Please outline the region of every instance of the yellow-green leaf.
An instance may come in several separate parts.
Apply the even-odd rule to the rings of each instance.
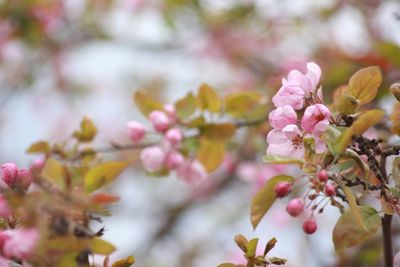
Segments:
[[[48,153],[51,149],[48,143],[44,141],[39,141],[35,143],[34,143],[28,148],[26,152],[29,153],[33,153],[31,154],[38,153]]]
[[[136,105],[142,113],[143,115],[147,117],[152,111],[157,110],[163,111],[163,104],[154,99],[154,98],[147,95],[139,91],[137,91],[134,95],[134,101]]]
[[[60,260],[58,261],[57,266],[60,267],[67,267],[76,266],[76,259],[78,255],[78,252],[64,252]]]
[[[193,114],[196,111],[197,107],[197,103],[196,99],[193,94],[189,92],[185,97],[177,101],[175,104],[176,113],[179,119],[183,119],[187,118]]]
[[[284,181],[289,182],[293,181],[293,177],[285,175],[277,175],[279,176],[272,177],[257,193],[252,200],[251,207],[251,222],[254,229],[255,229],[261,220],[270,208],[276,199],[276,195],[274,191],[276,184]]]
[[[336,250],[343,249],[355,246],[361,244],[368,239],[374,235],[379,228],[381,224],[381,219],[377,211],[373,208],[369,206],[360,206],[359,209],[364,227],[360,227],[358,223],[356,223],[352,211],[348,210],[343,213],[337,222],[334,228],[332,236],[333,242]]]
[[[260,93],[253,91],[242,91],[240,92],[235,92],[230,94],[225,97],[225,106],[226,112],[230,115],[235,118],[246,118],[248,114],[258,108],[261,104],[262,96]]]
[[[200,126],[201,134],[201,135],[211,140],[220,141],[227,141],[231,138],[232,138],[236,131],[235,125],[234,125],[230,123],[222,123],[220,124],[208,124],[201,127]]]
[[[349,81],[349,86],[348,90],[349,94],[356,98],[362,104],[368,103],[372,101],[377,95],[378,89],[382,82],[382,75],[380,69],[376,66],[364,68],[360,70],[353,74]]]
[[[336,151],[340,152],[340,153],[344,151],[352,141],[352,137],[356,135],[360,135],[367,131],[370,127],[381,121],[385,114],[383,110],[370,110],[362,114],[352,125],[352,126],[346,129],[339,139],[340,139],[339,143],[337,144]]]
[[[345,186],[343,189],[350,206],[350,210],[354,218],[354,220],[358,225],[361,228],[365,228],[361,215],[359,208],[359,207],[351,189],[350,188]]]
[[[221,109],[222,104],[220,99],[215,90],[210,87],[210,86],[206,84],[202,84],[199,89],[198,97],[201,103],[201,106],[202,110],[208,110],[211,112],[219,112]]]
[[[247,245],[249,241],[248,242],[247,238],[240,234],[238,235],[236,235],[234,239],[235,242],[238,246],[243,252],[247,252]]]
[[[341,95],[334,99],[333,108],[340,113],[346,115],[350,115],[355,113],[359,105],[359,101],[354,97],[346,93]]]
[[[263,156],[263,160],[265,163],[276,164],[296,164],[300,166],[301,167],[303,166],[304,162],[300,159],[286,157],[282,157],[274,155],[268,155],[270,154]]]
[[[52,182],[56,185],[61,188],[64,188],[66,184],[67,180],[66,180],[68,175],[67,170],[64,165],[63,165],[58,161],[52,158],[48,158],[46,161],[44,168],[42,172],[42,177]]]
[[[112,253],[116,250],[115,246],[108,242],[102,239],[98,238],[94,238],[92,241],[91,246],[91,251],[95,254],[104,255],[108,255]]]
[[[113,263],[112,267],[128,267],[135,263],[135,258],[132,256],[130,256],[125,259],[119,260]]]
[[[391,114],[390,118],[392,123],[391,130],[392,133],[398,135],[400,135],[400,102],[396,102],[393,106],[392,114]]]
[[[245,254],[247,258],[254,257],[256,256],[256,252],[259,239],[257,238],[253,238],[255,239],[251,239],[247,244],[246,248],[247,250]]]
[[[201,137],[199,150],[197,154],[197,158],[202,164],[208,172],[210,172],[216,169],[223,162],[225,153],[225,143],[220,141],[211,140],[207,138],[202,138]]]
[[[114,181],[121,172],[128,166],[128,162],[106,162],[97,165],[88,171],[84,177],[84,184],[87,191],[90,192],[94,191]]]
[[[77,139],[82,142],[90,142],[93,140],[97,133],[97,129],[92,120],[86,117],[84,117],[80,125],[80,130],[75,132],[74,132],[73,136]]]

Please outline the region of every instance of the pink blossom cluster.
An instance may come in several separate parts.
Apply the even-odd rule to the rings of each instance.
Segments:
[[[269,115],[269,122],[273,129],[269,133],[267,137],[268,147],[267,154],[285,157],[298,158],[303,158],[305,151],[303,142],[304,138],[313,138],[315,146],[315,153],[323,153],[326,149],[326,145],[320,137],[328,127],[330,122],[331,114],[328,108],[322,104],[322,94],[320,89],[317,89],[321,74],[321,69],[316,63],[312,62],[307,64],[307,73],[304,74],[297,70],[290,71],[287,78],[282,80],[282,86],[275,95],[272,100],[276,108]],[[301,119],[299,114],[303,114]]]
[[[9,264],[9,260],[16,260],[14,259],[22,260],[26,260],[32,257],[36,246],[39,239],[39,234],[36,228],[18,228],[16,229],[11,229],[0,231],[0,250],[1,254],[0,259],[0,267],[5,267],[12,266]]]
[[[10,163],[5,163],[1,165],[0,166],[1,177],[3,181],[6,185],[12,189],[16,190],[20,190],[27,191],[30,186],[32,182],[32,178],[31,171],[27,169],[23,168],[19,169],[17,165],[14,163],[8,162]]]
[[[160,144],[148,146],[141,151],[140,158],[142,163],[146,171],[153,173],[160,173],[167,170],[172,171],[176,171],[177,176],[187,183],[194,183],[204,179],[207,175],[206,171],[201,163],[195,159],[185,158],[183,154],[179,151],[181,144],[184,139],[184,135],[182,131],[176,124],[177,121],[175,109],[173,105],[165,105],[163,110],[156,110],[151,112],[148,117],[149,121],[156,132],[162,135],[162,140]],[[127,125],[129,135],[132,142],[137,143],[141,142],[145,137],[148,130],[146,128],[142,123],[135,121],[130,121]]]

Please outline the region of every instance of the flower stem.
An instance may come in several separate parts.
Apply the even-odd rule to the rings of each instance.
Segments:
[[[383,237],[384,253],[384,257],[385,267],[393,267],[393,251],[392,242],[391,227],[392,215],[385,214],[383,218],[382,219],[382,231]]]

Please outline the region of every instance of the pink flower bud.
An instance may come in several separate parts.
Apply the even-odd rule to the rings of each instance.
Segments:
[[[276,107],[282,107],[286,105],[290,105],[293,109],[298,110],[302,109],[304,105],[305,94],[304,92],[297,82],[289,81],[285,80],[282,86],[275,95],[272,99],[273,102]]]
[[[284,105],[283,107],[279,107],[274,110],[270,112],[268,117],[271,126],[276,129],[282,129],[286,126],[290,124],[296,124],[297,120],[297,115],[295,111],[292,107],[288,105]]]
[[[303,200],[296,198],[297,199],[292,199],[289,203],[286,208],[287,211],[291,216],[296,217],[300,215],[303,212],[304,208],[304,204]]]
[[[303,231],[307,234],[311,234],[315,233],[317,229],[317,225],[315,220],[311,218],[307,220],[303,223]]]
[[[4,242],[3,248],[3,252],[6,257],[11,258],[23,259],[27,259],[32,256],[37,242],[39,238],[39,232],[34,228],[27,229],[17,229],[4,231],[8,237]]]
[[[128,133],[130,138],[133,143],[137,143],[141,141],[144,137],[146,132],[145,127],[142,123],[135,121],[131,121],[127,123],[127,125]]]
[[[5,217],[10,215],[12,211],[7,201],[3,196],[4,195],[0,195],[0,217]]]
[[[332,184],[326,184],[324,188],[324,191],[327,196],[331,197],[336,195],[336,187]]]
[[[166,104],[165,106],[164,104],[164,110],[167,115],[173,124],[176,120],[176,110],[174,105],[170,104]]]
[[[291,189],[291,184],[288,182],[279,182],[275,187],[275,193],[277,197],[283,197],[287,196]]]
[[[328,180],[329,176],[328,172],[327,171],[323,169],[324,170],[319,171],[318,176],[317,174],[319,181],[324,182],[326,182]]]
[[[32,182],[32,176],[30,171],[26,169],[20,169],[19,172],[16,187],[23,189],[25,191],[28,189]]]
[[[7,163],[0,165],[0,166],[2,174],[2,178],[5,183],[11,188],[12,188],[15,186],[18,176],[18,168],[16,164],[12,163]]]
[[[173,145],[179,145],[183,139],[183,134],[180,129],[174,128],[172,128],[168,130],[165,135],[166,140],[170,142]]]
[[[166,167],[173,170],[177,168],[184,162],[184,158],[182,154],[178,152],[174,151],[172,151],[167,154],[165,162]]]
[[[142,150],[140,157],[140,158],[145,169],[150,172],[155,172],[160,171],[163,167],[164,162],[165,158],[165,153],[161,147],[157,146],[152,146],[146,148]]]
[[[171,121],[165,113],[157,110],[152,112],[149,115],[149,119],[153,126],[156,131],[161,133],[166,131],[169,127],[171,123]]]
[[[206,178],[207,176],[206,170],[205,170],[203,166],[199,161],[195,160],[192,161],[188,160],[181,164],[181,166],[177,169],[177,173],[178,177],[188,183],[193,183],[198,182]]]
[[[36,159],[32,164],[30,167],[30,169],[31,173],[35,173],[35,172],[39,173],[44,169],[45,165],[45,160],[43,159]]]

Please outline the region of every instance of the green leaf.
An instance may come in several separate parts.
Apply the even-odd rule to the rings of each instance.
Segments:
[[[341,153],[350,145],[352,141],[352,137],[356,135],[360,135],[367,131],[370,127],[381,121],[385,114],[384,111],[375,109],[374,110],[370,110],[362,114],[350,127],[346,129],[340,138],[340,140],[336,147],[336,152],[337,150],[340,154]]]
[[[143,115],[147,117],[152,111],[158,110],[162,111],[163,109],[163,104],[154,99],[154,98],[147,95],[139,91],[137,91],[134,95],[134,101],[136,105],[142,113]]]
[[[368,103],[372,101],[377,95],[378,89],[382,82],[382,75],[380,70],[378,66],[364,68],[358,71],[350,77],[349,84],[348,93],[354,97],[362,104]]]
[[[351,210],[347,210],[339,219],[334,228],[333,233],[333,242],[336,250],[352,247],[358,245],[362,243],[374,235],[379,228],[381,224],[381,219],[377,211],[373,208],[369,206],[360,206],[359,208],[364,227],[360,227],[358,223],[356,223],[353,214]]]
[[[46,153],[50,152],[51,149],[49,144],[47,142],[43,141],[39,141],[35,143],[34,143],[28,148],[26,152],[29,153],[33,154],[38,153]]]
[[[73,136],[81,142],[90,142],[93,140],[97,133],[97,129],[92,120],[86,117],[84,117],[80,125],[80,130],[74,132]]]
[[[114,181],[121,172],[127,167],[129,163],[125,162],[105,162],[95,166],[87,172],[84,178],[84,185],[87,192],[92,192]]]
[[[354,114],[359,106],[359,102],[356,98],[346,93],[341,95],[334,99],[333,108],[339,112],[340,113],[346,115]]]
[[[199,150],[197,153],[197,160],[199,160],[208,172],[210,172],[216,169],[223,162],[225,154],[225,142],[211,140],[207,138],[201,138],[200,141],[200,145]]]
[[[199,89],[199,92],[198,97],[201,103],[201,106],[202,110],[210,110],[208,111],[213,112],[218,113],[221,109],[222,104],[216,92],[210,86],[206,84],[202,84]]]
[[[275,164],[296,164],[300,166],[301,168],[304,163],[302,160],[293,158],[283,157],[278,156],[274,155],[266,155],[263,157],[263,161],[266,163]]]
[[[227,113],[231,116],[235,118],[246,118],[248,114],[252,112],[256,109],[261,105],[262,96],[260,93],[253,91],[242,91],[236,92],[230,94],[225,97],[225,109]]]
[[[119,260],[113,263],[112,267],[128,267],[135,263],[135,258],[132,256],[130,256],[125,259]]]
[[[64,188],[66,185],[68,175],[67,170],[64,165],[63,165],[58,161],[52,158],[48,158],[46,161],[44,168],[42,172],[42,177],[52,182],[56,185],[61,188]]]
[[[264,254],[262,255],[266,256],[275,246],[277,242],[276,238],[272,238],[272,239],[268,241],[267,245],[265,247]]]
[[[193,94],[189,92],[185,97],[177,101],[175,104],[176,113],[178,118],[182,120],[183,119],[185,119],[192,115],[196,110],[197,108],[197,103],[196,99],[193,95]]]
[[[267,212],[272,205],[276,199],[276,195],[274,190],[277,183],[285,181],[289,182],[293,181],[293,177],[285,175],[277,175],[279,176],[272,177],[257,193],[254,197],[251,204],[251,222],[254,229],[255,229],[261,220]]]
[[[359,227],[364,228],[365,228],[359,208],[359,207],[351,189],[348,187],[343,187],[343,190],[346,196],[348,203],[349,201],[350,210],[354,218],[354,220],[358,225]]]
[[[258,238],[254,238],[249,241],[246,246],[247,252],[246,250],[245,256],[248,258],[254,257],[256,256],[256,252],[259,239]]]
[[[108,255],[112,253],[116,250],[115,246],[104,240],[99,238],[95,238],[92,240],[91,247],[91,251],[95,254],[104,255]]]
[[[282,265],[286,263],[287,261],[288,260],[276,257],[272,257],[270,259],[269,257],[269,261],[273,264],[276,265]]]
[[[218,124],[208,124],[201,127],[200,126],[201,135],[211,140],[218,141],[227,141],[231,138],[232,138],[236,131],[235,125],[234,125],[230,123],[222,123]]]
[[[360,168],[364,175],[363,177],[368,178],[370,174],[370,169],[368,165],[365,161],[361,159],[359,154],[353,150],[351,149],[346,149],[344,155],[349,158],[353,159],[357,164],[359,168]]]
[[[247,252],[247,245],[249,241],[244,236],[239,234],[240,235],[236,235],[234,239],[235,242],[238,246],[243,252]]]

